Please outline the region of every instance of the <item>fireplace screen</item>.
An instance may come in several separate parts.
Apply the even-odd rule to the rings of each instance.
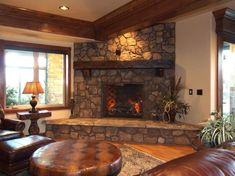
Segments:
[[[142,99],[143,85],[139,84],[124,84],[122,85],[105,85],[103,91],[104,89],[104,100],[103,98],[104,115],[107,117],[142,117],[142,113],[143,109],[142,104]]]

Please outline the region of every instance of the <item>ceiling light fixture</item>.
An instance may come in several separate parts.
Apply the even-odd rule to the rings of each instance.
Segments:
[[[64,5],[60,6],[59,5],[59,9],[63,10],[64,11],[70,10],[69,9],[69,7]]]

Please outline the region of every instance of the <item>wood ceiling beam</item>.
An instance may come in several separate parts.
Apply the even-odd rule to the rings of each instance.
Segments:
[[[28,10],[8,5],[0,4],[0,25],[19,28],[32,30],[42,32],[71,36],[85,38],[95,39],[99,40],[103,40],[107,39],[109,35],[116,33],[123,33],[129,31],[137,30],[175,17],[190,12],[194,10],[221,2],[230,1],[228,0],[134,0],[129,3],[119,8],[99,19],[94,22],[92,22],[76,19],[55,15],[48,13],[31,10]]]
[[[234,10],[227,8],[223,8],[225,9],[218,10],[213,12],[216,22],[216,29],[217,35],[221,37],[223,40],[228,42],[235,43],[235,10]]]
[[[94,22],[96,33],[96,39],[101,40],[106,39],[110,35],[114,33],[122,33],[127,31],[140,29],[160,22],[192,11],[194,10],[221,2],[223,2],[226,0],[134,0],[129,3],[108,14]]]
[[[71,36],[77,37],[95,39],[93,23],[88,21],[80,20],[61,16],[55,15],[48,13],[31,10],[16,7],[3,4],[0,4],[0,25],[19,28],[32,30],[42,32]]]

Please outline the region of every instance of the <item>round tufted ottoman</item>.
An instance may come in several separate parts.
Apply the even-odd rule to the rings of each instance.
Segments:
[[[69,176],[78,176],[82,175],[91,176],[115,176],[120,172],[122,164],[122,159],[120,150],[115,146],[111,144],[106,142],[96,141],[74,140],[65,140],[63,141],[57,142],[50,144],[35,151],[30,160],[30,174],[33,176],[44,176],[53,175],[60,176],[64,175]]]

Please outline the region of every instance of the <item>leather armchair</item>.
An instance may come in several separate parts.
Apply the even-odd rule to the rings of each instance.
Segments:
[[[19,120],[7,119],[5,119],[5,114],[3,109],[1,105],[0,106],[0,141],[3,141],[18,138],[23,136],[23,131],[25,127],[25,123]]]
[[[5,119],[5,117],[2,121],[2,126],[4,130],[17,131],[21,132],[23,131],[25,127],[25,123],[19,120],[13,119],[15,120],[11,119]]]

